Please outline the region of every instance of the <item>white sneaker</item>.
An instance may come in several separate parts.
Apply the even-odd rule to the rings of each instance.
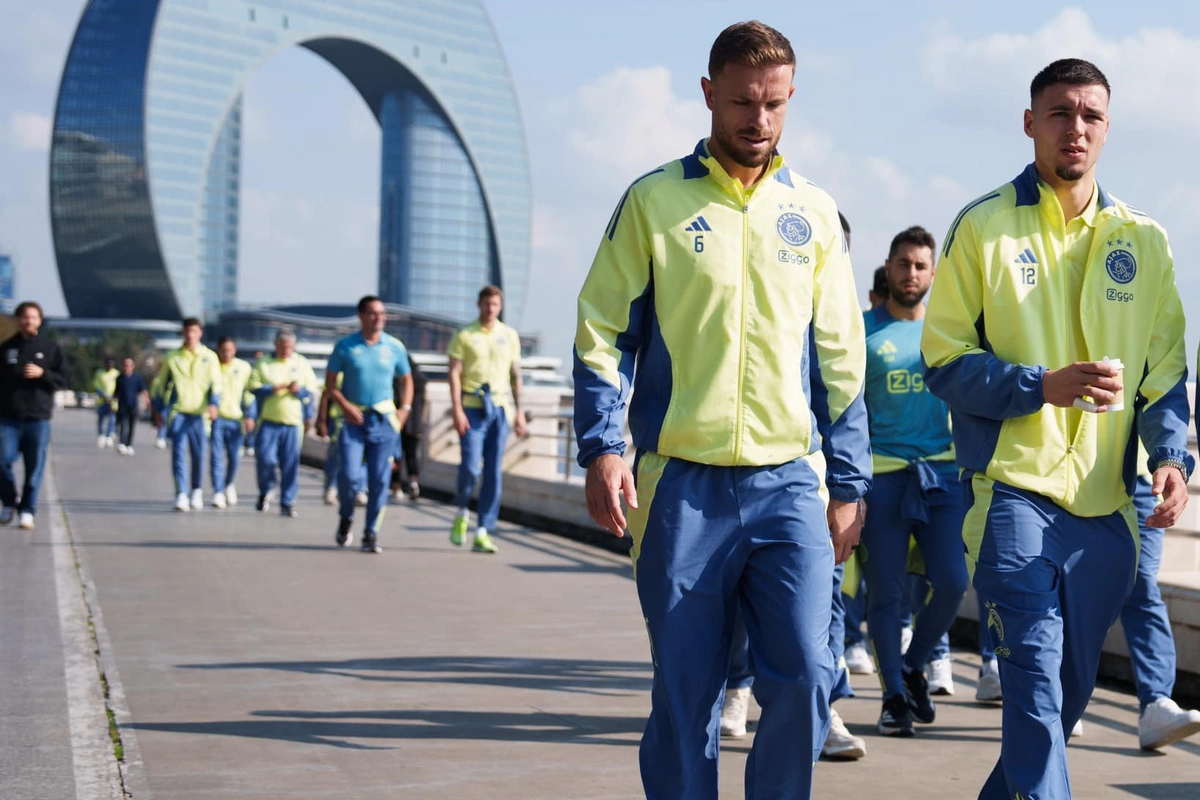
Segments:
[[[11,523],[16,513],[15,508],[11,507],[3,507],[0,511],[0,525],[7,525]]]
[[[198,488],[193,490],[190,501],[192,510],[199,510],[203,508],[203,490]]]
[[[122,442],[116,445],[116,450],[119,455],[126,455],[126,447]]]
[[[1200,711],[1183,709],[1169,697],[1159,697],[1144,709],[1139,719],[1139,746],[1144,750],[1158,749],[1200,732]]]
[[[167,443],[165,439],[156,439],[155,446],[156,449],[163,450],[167,448]]]
[[[831,723],[829,733],[822,749],[822,756],[829,759],[840,760],[851,760],[863,758],[865,754],[865,741],[858,737],[853,736],[848,730],[836,709],[831,708]]]
[[[1002,701],[1003,697],[997,659],[993,658],[984,660],[980,670],[976,692],[976,700],[980,702],[997,702]]]
[[[214,508],[221,509],[226,508],[226,497],[224,492],[216,492],[213,497],[212,504]]]
[[[324,491],[324,505],[331,506],[337,504],[338,496],[336,488],[330,487]]]
[[[126,450],[125,454],[128,456],[133,456],[135,453],[134,448],[131,446],[126,446]]]
[[[927,666],[928,685],[931,695],[948,696],[953,696],[955,692],[951,660],[948,656],[939,659],[931,660]]]
[[[113,436],[107,436],[105,439],[105,447],[111,449],[114,447],[115,439]]]
[[[875,673],[875,666],[865,645],[861,644],[854,644],[846,648],[844,655],[845,661],[848,669],[851,674],[871,674]]]
[[[747,730],[746,726],[750,695],[750,687],[726,690],[720,723],[720,733],[722,737],[741,738],[746,736]]]
[[[1070,733],[1070,738],[1074,738],[1083,736],[1084,728],[1082,718],[1073,727]]]
[[[34,515],[28,512],[21,512],[19,516],[19,526],[21,529],[32,530],[35,526],[35,522]]]
[[[102,435],[97,437],[97,445],[96,445],[98,449],[102,449],[106,446],[107,437]]]
[[[900,651],[902,656],[906,654],[911,644],[913,633],[912,627],[904,626],[901,629],[901,638]]]
[[[363,491],[355,493],[355,505],[359,507],[365,507],[368,502],[368,496],[367,492]]]
[[[177,495],[177,498],[175,504],[175,511],[184,512],[190,511],[191,507],[187,493],[181,492]]]
[[[238,497],[236,488],[232,483],[226,486],[224,494],[225,494],[227,504],[230,506],[236,506],[238,503]]]

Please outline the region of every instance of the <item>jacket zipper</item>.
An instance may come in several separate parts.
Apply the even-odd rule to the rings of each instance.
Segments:
[[[749,287],[749,229],[748,198],[743,201],[742,249],[742,282],[739,365],[737,392],[735,400],[737,404],[733,464],[737,465],[740,460],[742,442],[744,430],[744,388],[747,350],[747,311]]]

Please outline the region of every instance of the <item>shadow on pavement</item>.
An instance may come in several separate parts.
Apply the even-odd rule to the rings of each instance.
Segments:
[[[1150,800],[1194,800],[1200,796],[1200,782],[1190,782],[1186,783],[1130,784],[1114,784],[1113,788],[1122,790],[1133,796]]]
[[[129,726],[140,731],[235,736],[324,745],[355,750],[380,750],[397,748],[347,741],[357,739],[390,740],[422,739],[479,740],[518,742],[598,744],[637,746],[645,721],[643,717],[598,716],[571,714],[453,711],[454,710],[419,710],[349,711],[255,711],[252,716],[275,719],[198,722],[133,723]]]
[[[416,683],[438,683],[493,686],[598,695],[619,696],[649,691],[651,687],[650,663],[623,661],[598,661],[563,659],[529,659],[474,657],[412,657],[408,658],[357,659],[330,661],[249,662],[180,665],[187,669],[220,670],[272,670],[337,676],[370,681]]]
[[[154,540],[135,542],[77,542],[75,546],[92,548],[99,547],[143,548],[154,549],[205,549],[251,551],[268,551],[283,550],[306,551],[339,552],[338,548],[331,542],[327,544],[303,544],[237,541],[186,541]],[[358,546],[343,551],[358,553]]]

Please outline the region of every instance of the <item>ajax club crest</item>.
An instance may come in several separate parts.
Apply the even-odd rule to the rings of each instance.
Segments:
[[[781,215],[777,222],[777,231],[780,237],[788,244],[795,247],[803,246],[811,240],[812,230],[810,223],[802,215],[792,212],[788,212]]]
[[[1105,268],[1110,278],[1117,283],[1123,285],[1128,284],[1134,279],[1137,269],[1137,263],[1132,253],[1124,249],[1114,249],[1107,257],[1105,261]]]

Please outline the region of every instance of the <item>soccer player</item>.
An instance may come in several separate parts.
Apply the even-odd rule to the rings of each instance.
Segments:
[[[275,354],[260,359],[253,368],[246,388],[254,395],[257,429],[255,451],[257,477],[259,494],[256,509],[261,512],[269,511],[278,472],[280,487],[280,514],[285,517],[296,517],[295,502],[299,488],[299,469],[303,435],[308,423],[305,410],[319,384],[307,359],[296,352],[296,335],[291,329],[283,328],[275,335]]]
[[[480,483],[477,527],[472,548],[475,552],[494,553],[498,550],[488,534],[496,527],[500,507],[503,455],[511,427],[519,438],[525,435],[525,420],[520,407],[521,377],[519,367],[520,343],[517,331],[499,320],[503,297],[500,288],[489,285],[480,290],[478,298],[479,319],[455,333],[448,348],[450,393],[453,407],[453,423],[461,442],[461,458],[457,478],[457,512],[450,535],[451,544],[462,546],[469,524],[469,503],[476,485]]]
[[[144,400],[148,402],[148,389],[142,377],[135,370],[135,364],[132,358],[125,358],[122,362],[121,372],[115,382],[113,397],[116,404],[116,417],[118,437],[117,452],[122,455],[133,456],[134,452],[132,444],[139,413],[139,401]]]
[[[361,547],[363,553],[382,553],[378,535],[386,509],[390,466],[399,433],[411,411],[412,385],[406,350],[401,341],[384,332],[387,318],[386,307],[380,298],[370,295],[362,298],[356,306],[362,330],[338,341],[327,365],[325,392],[342,409],[344,421],[337,438],[341,467],[339,473],[339,523],[335,539],[339,547],[349,546],[355,505],[353,488],[364,468],[365,457],[368,498],[365,527]],[[398,409],[394,399],[393,378],[402,376],[402,403]],[[324,428],[328,425],[327,404],[323,404],[317,422]]]
[[[999,661],[1003,698],[1001,757],[979,795],[981,799],[1065,800],[1071,796],[1065,753],[1065,736],[1080,718],[1093,689],[1103,642],[1134,582],[1138,532],[1137,512],[1131,499],[1137,474],[1136,436],[1146,444],[1153,494],[1163,497],[1146,521],[1152,527],[1172,526],[1188,503],[1186,481],[1195,463],[1187,450],[1188,401],[1185,387],[1184,318],[1166,234],[1158,224],[1096,185],[1095,168],[1109,129],[1109,84],[1095,64],[1065,58],[1046,66],[1033,80],[1023,128],[1034,144],[1034,162],[1012,181],[970,203],[948,229],[921,341],[926,385],[952,409],[953,438],[965,485],[964,537],[975,589],[984,604]]]
[[[922,227],[912,226],[893,237],[885,265],[887,292],[885,301],[864,314],[867,357],[865,396],[873,457],[873,484],[866,498],[867,512],[862,532],[862,557],[868,592],[867,628],[880,672],[884,698],[877,729],[883,735],[908,737],[914,734],[913,720],[932,724],[936,713],[925,671],[930,655],[953,621],[968,584],[962,539],[963,508],[946,404],[926,390],[920,352],[926,297],[935,275],[935,238]],[[901,655],[901,607],[904,594],[910,590],[908,563],[910,535],[916,539],[933,592],[917,616],[909,648]]]
[[[0,370],[0,512],[0,524],[8,524],[18,514],[20,529],[34,529],[37,510],[37,499],[51,435],[50,421],[53,413],[55,392],[66,388],[65,359],[61,349],[54,340],[39,332],[43,319],[42,308],[35,302],[27,301],[17,305],[14,314],[20,330],[0,345],[4,365]],[[13,462],[22,457],[24,469],[24,484],[18,501]]]
[[[167,420],[167,435],[172,445],[172,470],[176,493],[175,510],[182,512],[203,508],[202,477],[204,454],[208,444],[208,424],[217,418],[220,401],[221,373],[218,355],[201,343],[203,329],[199,319],[188,317],[182,323],[182,346],[166,354],[161,368],[152,385],[151,395],[158,399],[160,416],[165,413]],[[190,472],[185,457],[185,450],[190,456]]]
[[[888,287],[886,273],[886,264],[877,268],[873,274],[873,282],[872,287],[868,292],[868,300],[869,306],[872,310],[887,301],[888,295]]]
[[[104,367],[97,369],[93,377],[92,387],[97,397],[96,403],[97,421],[97,448],[114,447],[115,401],[114,394],[116,381],[120,374],[114,358],[109,357],[105,359]]]
[[[252,370],[250,363],[236,357],[236,343],[229,335],[218,339],[217,353],[220,363],[221,383],[218,416],[213,422],[210,461],[210,472],[214,493],[212,505],[219,510],[238,503],[235,481],[242,453],[244,425],[247,432],[253,432],[255,423],[254,417],[246,414],[249,402],[254,398],[246,393]]]
[[[829,692],[837,669],[829,647],[833,570],[857,545],[863,495],[869,484],[869,447],[862,395],[865,342],[849,259],[834,200],[789,168],[775,151],[794,86],[795,53],[783,34],[757,21],[727,27],[714,42],[702,88],[712,119],[711,134],[687,157],[660,166],[634,182],[616,207],[580,295],[575,351],[575,424],[590,516],[617,536],[627,527],[621,497],[627,502],[637,589],[654,656],[652,710],[641,744],[641,775],[648,799],[712,798],[717,794],[719,716],[735,608],[742,608],[755,668],[755,695],[763,710],[746,770],[746,797],[806,798],[829,725]],[[632,471],[624,456],[623,424],[627,403],[636,456]],[[810,380],[828,395],[820,409],[809,405]],[[827,464],[817,426],[827,429],[834,459]]]

